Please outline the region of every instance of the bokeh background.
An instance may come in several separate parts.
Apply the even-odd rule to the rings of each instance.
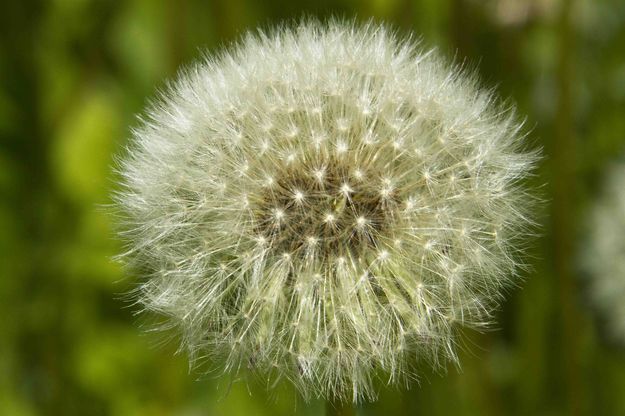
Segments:
[[[605,167],[625,153],[625,2],[618,0],[254,0],[175,1],[34,0],[2,2],[0,6],[0,415],[316,415],[325,412],[322,401],[303,402],[289,386],[279,386],[267,393],[263,385],[190,373],[184,353],[176,354],[176,342],[159,345],[160,337],[142,332],[133,311],[120,297],[136,283],[110,258],[121,249],[112,234],[112,218],[104,208],[116,183],[111,167],[146,101],[184,64],[191,62],[204,51],[217,51],[248,29],[306,15],[374,18],[392,23],[401,31],[415,31],[427,46],[436,46],[441,53],[476,70],[485,84],[517,103],[520,114],[527,118],[528,138],[534,147],[542,147],[545,157],[531,186],[540,187],[545,203],[538,215],[542,235],[535,239],[527,260],[532,265],[521,288],[513,290],[497,315],[497,329],[486,333],[466,332],[463,338],[462,369],[450,366],[446,374],[436,374],[424,367],[421,383],[404,392],[380,388],[380,401],[357,407],[358,415],[625,415],[625,347],[611,340],[585,293],[587,283],[576,262],[585,243],[585,217],[600,192]]]

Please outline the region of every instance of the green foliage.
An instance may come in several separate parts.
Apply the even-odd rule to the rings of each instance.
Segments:
[[[215,50],[247,29],[303,15],[375,17],[422,35],[425,45],[438,45],[442,53],[477,70],[485,84],[512,98],[526,118],[530,140],[547,155],[532,185],[541,187],[548,203],[542,216],[544,234],[536,241],[523,289],[514,290],[497,318],[501,329],[486,333],[466,332],[461,371],[451,366],[445,376],[425,372],[420,384],[402,394],[380,388],[381,400],[358,408],[359,415],[395,414],[468,415],[625,414],[625,347],[609,343],[600,320],[593,315],[575,264],[578,246],[584,247],[584,221],[590,204],[597,195],[605,166],[625,153],[625,7],[621,0],[408,0],[272,1],[234,0],[160,2],[141,0],[109,2],[91,0],[5,2],[0,13],[0,244],[0,415],[124,415],[215,414],[313,415],[323,413],[323,402],[303,403],[289,386],[280,385],[267,394],[264,384],[248,385],[222,376],[189,374],[185,357],[175,354],[175,342],[154,349],[158,336],[141,332],[133,309],[120,296],[135,285],[110,258],[122,250],[112,231],[113,220],[105,209],[117,178],[111,170],[113,155],[123,150],[134,116],[177,69],[200,55],[202,49]]]

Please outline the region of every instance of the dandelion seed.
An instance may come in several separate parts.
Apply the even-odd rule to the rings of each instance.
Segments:
[[[285,218],[285,213],[283,209],[275,209],[274,211],[274,215],[276,220],[280,221]]]
[[[367,223],[367,219],[363,216],[359,216],[356,220],[356,225],[357,223],[358,228],[364,228]]]
[[[345,195],[345,196],[349,196],[350,193],[353,192],[353,191],[349,184],[348,183],[344,183],[341,187],[340,189],[341,193]]]
[[[478,89],[474,78],[451,68],[433,52],[422,51],[411,40],[401,39],[382,25],[335,22],[324,24],[312,22],[266,34],[250,35],[229,52],[204,61],[184,73],[148,112],[147,121],[136,129],[127,155],[120,164],[124,187],[116,196],[125,218],[129,262],[147,273],[135,296],[145,310],[167,317],[166,328],[176,327],[194,365],[204,356],[230,373],[248,367],[264,375],[291,380],[304,395],[356,400],[374,398],[373,381],[381,374],[394,385],[419,377],[414,360],[457,360],[454,346],[457,328],[486,326],[504,287],[515,279],[517,242],[529,224],[527,208],[534,200],[519,182],[530,173],[537,154],[526,151],[513,112],[496,106],[489,94]]]
[[[293,193],[293,197],[294,199],[297,203],[301,203],[304,199],[304,194],[302,191],[298,190],[297,190]]]

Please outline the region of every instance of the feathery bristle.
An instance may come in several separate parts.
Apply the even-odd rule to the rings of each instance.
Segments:
[[[268,34],[248,35],[237,47],[215,58],[209,57],[184,73],[149,111],[149,118],[134,132],[132,145],[120,168],[125,186],[116,198],[126,217],[127,258],[147,275],[136,296],[144,309],[166,316],[178,329],[192,360],[208,356],[231,372],[247,367],[273,377],[290,379],[305,395],[357,400],[374,397],[373,380],[382,373],[392,385],[415,378],[414,360],[455,359],[455,331],[462,326],[486,326],[503,288],[515,278],[515,255],[529,222],[527,211],[533,200],[519,182],[530,173],[537,154],[525,151],[514,114],[495,105],[489,93],[479,91],[473,78],[449,68],[433,51],[422,52],[413,41],[399,39],[383,25],[334,22],[325,24],[310,22]]]

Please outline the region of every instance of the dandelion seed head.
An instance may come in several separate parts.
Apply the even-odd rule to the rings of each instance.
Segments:
[[[615,342],[625,345],[625,190],[625,162],[621,162],[611,166],[608,170],[602,193],[592,208],[587,226],[588,238],[580,248],[581,267],[586,271],[589,299],[605,321],[607,333]]]
[[[454,360],[457,328],[486,326],[504,287],[514,280],[519,237],[530,223],[527,210],[533,200],[521,184],[537,157],[526,150],[513,111],[497,106],[489,94],[478,89],[474,78],[448,66],[434,51],[424,51],[410,39],[401,39],[382,25],[335,22],[307,22],[290,29],[247,35],[238,46],[217,57],[208,57],[184,73],[148,112],[148,118],[135,130],[128,154],[121,163],[124,186],[116,198],[125,215],[128,260],[146,274],[136,296],[144,310],[166,316],[169,327],[177,327],[193,364],[206,357],[230,373],[246,367],[265,375],[292,381],[304,395],[356,400],[375,398],[374,381],[381,373],[390,384],[400,384],[419,376],[415,362],[428,360],[436,367],[446,360]]]

